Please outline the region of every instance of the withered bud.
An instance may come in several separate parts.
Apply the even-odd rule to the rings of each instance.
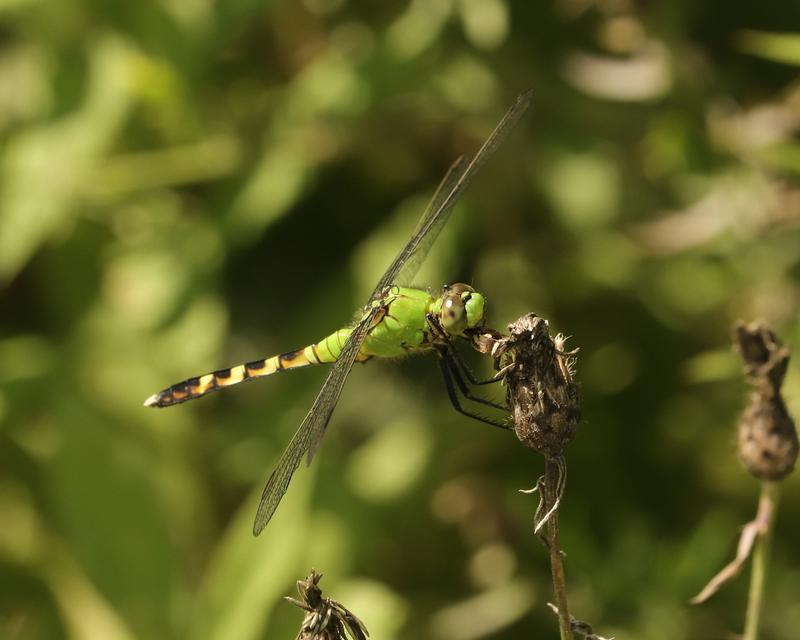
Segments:
[[[367,640],[369,635],[363,623],[351,612],[339,603],[332,599],[323,597],[319,584],[322,575],[312,569],[307,578],[296,583],[301,600],[290,597],[284,597],[290,602],[303,609],[306,613],[296,640]]]
[[[493,350],[497,365],[504,374],[508,401],[512,409],[516,434],[523,444],[549,456],[558,456],[576,434],[580,416],[579,391],[574,379],[574,366],[576,350],[565,351],[566,338],[560,334],[553,338],[549,335],[548,321],[533,314],[527,314],[509,325],[510,336],[496,341]]]
[[[798,438],[793,419],[789,414],[780,393],[780,389],[788,366],[791,351],[784,347],[772,329],[763,322],[756,322],[746,325],[740,322],[735,328],[734,346],[744,361],[744,372],[747,380],[754,388],[749,395],[738,425],[738,457],[749,473],[760,480],[775,481],[783,479],[793,470],[798,453]]]

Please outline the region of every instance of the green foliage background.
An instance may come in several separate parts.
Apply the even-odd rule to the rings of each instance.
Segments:
[[[487,293],[492,323],[500,328],[528,310],[546,317],[578,347],[585,420],[568,453],[570,476],[561,518],[572,607],[604,635],[639,639],[716,638],[741,629],[747,575],[699,608],[685,602],[732,556],[739,527],[754,514],[758,487],[736,462],[732,433],[745,391],[728,336],[734,319],[768,318],[789,344],[800,345],[800,142],[800,35],[797,3],[458,0],[286,0],[0,0],[0,636],[10,638],[293,639],[301,613],[280,600],[312,566],[326,574],[322,586],[363,618],[375,639],[555,638],[546,555],[530,529],[536,500],[516,491],[534,485],[542,461],[510,437],[452,412],[431,357],[356,367],[313,467],[300,470],[274,521],[257,540],[249,534],[257,496],[273,462],[311,403],[325,372],[307,369],[169,410],[144,410],[143,397],[186,376],[300,346],[347,321],[408,235],[433,188],[456,155],[475,150],[516,94],[533,85],[535,106],[469,191],[419,277],[425,285],[465,279]],[[770,574],[764,638],[791,640],[800,628],[800,502],[796,477],[787,481]],[[800,413],[800,371],[793,365],[785,388],[790,408]]]

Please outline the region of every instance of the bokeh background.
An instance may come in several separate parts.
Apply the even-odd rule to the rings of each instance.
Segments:
[[[791,2],[413,0],[405,3],[346,0],[1,0],[0,22],[0,637],[17,639],[293,639],[302,614],[281,599],[312,566],[326,574],[321,586],[363,618],[375,639],[555,638],[546,553],[531,531],[536,498],[516,492],[534,484],[543,462],[509,435],[473,422],[451,410],[432,357],[356,366],[314,466],[300,470],[274,520],[259,539],[250,534],[255,504],[269,470],[313,400],[325,371],[296,371],[160,412],[141,407],[144,396],[187,376],[301,346],[348,321],[413,228],[430,193],[455,157],[475,150],[518,92],[535,87],[535,106],[473,184],[419,275],[422,286],[464,280],[485,291],[498,329],[529,310],[544,316],[579,349],[584,416],[578,437],[568,449],[569,481],[561,519],[572,611],[608,637],[718,639],[741,629],[747,573],[704,606],[691,608],[686,601],[732,556],[739,527],[755,513],[758,487],[735,460],[733,430],[745,389],[728,337],[735,319],[766,318],[792,345],[800,345],[800,81],[800,8]],[[800,623],[800,484],[786,482],[768,586],[764,638],[795,640]],[[785,389],[790,409],[800,414],[800,369],[793,364]]]

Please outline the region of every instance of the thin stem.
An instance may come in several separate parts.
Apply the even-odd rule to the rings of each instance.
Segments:
[[[758,640],[760,620],[763,606],[765,580],[769,561],[770,548],[780,491],[780,484],[763,481],[759,503],[757,520],[760,516],[764,518],[764,526],[754,544],[750,585],[743,640]]]
[[[573,640],[567,597],[565,573],[563,563],[563,555],[560,548],[558,524],[558,512],[554,511],[547,522],[547,537],[555,599],[558,610],[560,640]],[[546,512],[553,506],[558,498],[558,490],[560,478],[562,473],[558,459],[547,457],[545,465],[545,492]]]

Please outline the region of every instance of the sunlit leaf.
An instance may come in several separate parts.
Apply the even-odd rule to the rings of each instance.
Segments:
[[[90,76],[86,94],[79,109],[61,119],[21,132],[12,139],[6,148],[0,175],[0,280],[7,280],[15,274],[46,239],[65,228],[77,211],[75,207],[92,174],[92,170],[114,139],[130,106],[131,91],[130,78],[135,59],[134,55],[120,40],[107,39],[98,41],[91,52]]]
[[[800,67],[800,33],[772,33],[761,31],[747,30],[739,33],[738,42],[739,48],[747,53],[776,62]]]

